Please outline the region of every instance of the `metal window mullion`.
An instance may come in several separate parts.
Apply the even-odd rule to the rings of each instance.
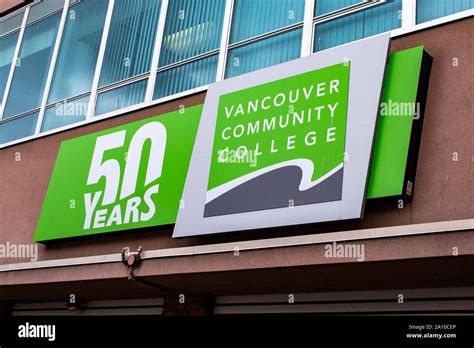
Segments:
[[[293,30],[299,28],[303,28],[304,23],[305,22],[301,21],[297,23],[296,23],[280,28],[260,34],[251,37],[234,43],[229,44],[228,47],[229,49],[233,49],[238,47],[245,46],[249,44],[279,35]]]
[[[363,2],[348,6],[341,9],[336,10],[313,18],[313,24],[318,24],[334,20],[343,17],[361,12],[377,6],[383,5],[386,2],[373,1],[375,2],[369,1],[365,1]]]
[[[216,77],[216,81],[222,81],[225,77],[225,72],[227,55],[229,42],[232,23],[232,19],[234,3],[234,0],[227,0],[225,9],[223,26],[221,40]]]
[[[21,23],[20,26],[14,28],[2,35],[0,35],[0,40],[17,31],[20,31],[21,27]]]
[[[404,28],[410,28],[416,25],[416,17],[417,1],[415,0],[402,0],[402,16],[401,21],[402,19],[401,27]]]
[[[167,12],[169,0],[162,0],[158,23],[156,36],[154,46],[152,61],[150,69],[150,75],[148,79],[147,89],[145,96],[145,102],[150,103],[153,99],[154,87],[156,79],[157,72],[161,50],[161,48],[164,32]]]
[[[305,3],[304,21],[302,39],[301,53],[301,57],[309,56],[311,54],[314,31],[313,21],[315,4],[315,0],[306,0]]]
[[[144,81],[142,80],[148,79],[149,75],[149,72],[144,72],[146,73],[139,74],[126,79],[111,83],[101,86],[97,88],[98,94],[99,94],[103,92],[133,84],[137,82]]]
[[[43,121],[50,90],[54,73],[59,50],[62,37],[69,7],[69,0],[65,0],[62,15],[60,21],[52,56],[48,73],[45,87],[40,108],[35,131],[35,134],[40,134]]]
[[[29,15],[30,7],[27,7],[25,10],[22,21],[21,27],[17,41],[17,44],[13,56],[12,62],[9,73],[3,96],[2,102],[0,106],[0,120],[2,120],[6,104],[14,73],[18,59],[19,54],[22,42],[25,29],[28,16]]]
[[[91,93],[88,105],[88,109],[86,119],[91,119],[95,112],[95,108],[97,97],[97,92],[102,66],[104,56],[109,32],[114,8],[115,0],[109,0],[109,1],[104,28],[102,35],[94,76],[92,85],[91,89]]]
[[[210,51],[205,52],[195,56],[178,61],[172,63],[167,65],[162,66],[158,68],[157,69],[157,73],[175,68],[181,66],[197,61],[203,59],[216,55],[218,55],[220,51],[220,48],[217,48]]]

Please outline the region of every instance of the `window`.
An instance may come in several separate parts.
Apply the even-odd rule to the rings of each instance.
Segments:
[[[235,0],[230,39],[231,44],[254,37],[258,35],[289,26],[303,21],[304,15],[304,0],[262,0],[258,1],[250,0]]]
[[[84,120],[88,117],[108,113],[135,105],[148,105],[151,99],[172,98],[192,92],[221,78],[229,78],[298,58],[311,47],[313,52],[319,51],[401,27],[402,3],[412,12],[416,1],[416,22],[421,23],[474,8],[474,0],[389,0],[382,2],[366,0],[314,0],[314,11],[309,0],[232,0],[232,13],[225,12],[230,0],[43,0],[31,2],[25,8],[0,19],[0,144],[32,135],[37,131],[45,132]],[[312,28],[304,26],[305,10],[309,20],[312,15]],[[68,4],[67,11],[63,13],[64,3]]]
[[[12,62],[14,53],[16,46],[18,38],[18,31],[6,36],[0,39],[0,105],[1,105],[4,93]]]
[[[377,6],[364,10],[329,21],[315,25],[314,40],[313,50],[316,52],[346,43],[374,35],[395,29],[401,27],[401,18],[402,0],[391,0]]]
[[[82,0],[81,2],[69,8],[66,22],[53,77],[48,103],[52,103],[89,92],[91,90],[92,82],[96,66],[98,53],[108,5],[108,1]]]
[[[174,68],[161,71],[157,74],[157,77],[154,94],[155,98],[163,97],[208,84],[215,81],[218,59],[218,55],[214,54],[206,58],[199,59],[186,64],[180,65]]]
[[[56,39],[61,13],[56,13],[26,27],[24,33],[21,47],[18,58],[15,63],[15,69],[3,116],[4,119],[19,114],[33,110],[40,107],[46,82],[54,46]]]
[[[21,13],[5,20],[0,20],[0,120],[2,117],[2,106],[4,94],[12,64],[21,26],[24,15],[24,13]]]
[[[275,35],[268,38],[251,43],[229,50],[227,59],[226,78],[250,72],[270,66],[278,64],[298,58],[301,53],[301,48],[302,28]]]
[[[417,23],[421,23],[459,12],[474,8],[474,0],[417,0]]]
[[[44,117],[41,129],[41,132],[43,132],[85,120],[87,113],[89,102],[90,95],[84,97],[75,99],[69,101],[67,100],[57,103],[53,106],[48,107],[45,111]]]
[[[301,51],[302,30],[305,4],[305,0],[263,0],[258,2],[251,0],[235,0],[232,21],[229,50],[226,62],[226,78],[246,73],[300,57]],[[260,38],[259,35],[271,33],[270,35]]]
[[[34,112],[34,113],[17,118],[12,119],[7,121],[0,124],[0,144],[6,143],[12,141],[29,136],[33,135],[35,131],[36,126],[38,117],[38,112]]]
[[[169,3],[160,54],[158,73],[157,73],[153,98],[156,99],[191,89],[214,82],[216,77],[219,51],[226,0],[174,0]]]
[[[160,8],[160,1],[140,0],[115,0],[112,18],[106,46],[99,85],[100,87],[135,76],[149,71],[151,63]]]
[[[85,101],[89,102],[89,96],[83,96],[90,92],[95,71],[108,5],[108,1],[84,0],[68,8],[67,18],[59,50],[48,99],[48,106],[43,117],[42,131],[53,129],[85,119],[87,111],[87,102],[84,113],[83,109]],[[61,105],[68,105],[67,111]]]
[[[109,90],[99,94],[98,97],[96,107],[96,115],[107,113],[116,110],[124,108],[128,106],[138,104],[144,101],[148,80],[144,79],[137,82],[127,84],[123,86]]]
[[[133,1],[125,0],[116,0],[114,6],[100,78],[99,88],[143,74],[149,73],[152,59],[157,28],[161,5],[161,1],[137,0]],[[145,75],[142,80],[104,93],[99,92],[95,113],[97,115],[139,103],[144,102],[148,75]]]

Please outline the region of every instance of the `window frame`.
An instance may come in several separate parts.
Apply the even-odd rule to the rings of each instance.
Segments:
[[[2,103],[2,107],[0,110],[0,120],[5,121],[15,118],[18,118],[41,110],[42,101],[43,97],[46,93],[46,86],[48,82],[49,76],[49,71],[46,75],[46,79],[44,88],[43,93],[40,97],[40,104],[37,108],[30,109],[20,113],[12,115],[11,117],[5,118],[5,112],[7,103],[14,77],[16,68],[16,64],[12,64],[18,61],[21,50],[24,43],[24,35],[28,27],[35,25],[35,24],[61,12],[63,12],[61,8],[54,11],[48,13],[28,23],[31,5],[25,11],[21,29],[17,44],[18,51],[15,50],[14,59],[11,66],[10,75],[7,83],[10,83],[6,86],[5,91],[6,91],[8,85],[8,93],[3,97],[5,98]],[[61,29],[61,19],[60,19],[57,30],[55,39],[53,37],[52,48],[51,60],[48,65],[51,66],[55,52],[54,50],[59,32]],[[41,2],[36,2],[33,4],[38,4]]]
[[[229,23],[228,34],[227,39],[224,43],[223,49],[225,52],[225,56],[223,64],[218,72],[219,77],[225,80],[226,66],[228,56],[228,52],[233,49],[245,46],[260,41],[277,36],[284,33],[290,32],[297,29],[302,29],[302,47],[304,46],[305,30],[306,21],[306,17],[308,12],[308,4],[312,5],[311,11],[314,11],[314,5],[316,0],[305,0],[304,9],[304,13],[303,20],[297,22],[290,25],[279,28],[266,32],[256,35],[230,44],[230,38],[232,21],[233,17],[233,9],[235,0],[231,0],[232,11],[230,14],[228,19]],[[303,47],[300,50],[300,57],[304,57],[303,52]]]
[[[145,96],[145,104],[152,105],[158,101],[164,100],[172,95],[155,99],[153,99],[157,75],[162,72],[170,70],[174,68],[192,63],[199,60],[208,58],[215,55],[218,55],[218,60],[214,82],[224,79],[221,64],[223,59],[227,57],[221,57],[222,52],[227,52],[226,45],[227,47],[229,41],[231,20],[233,8],[234,0],[225,0],[225,3],[221,33],[221,38],[219,47],[210,50],[163,66],[159,66],[161,50],[162,47],[169,5],[169,0],[162,0],[162,7],[163,13],[160,13],[157,36],[154,49],[156,55],[153,58],[150,77]],[[174,99],[180,98],[180,95],[189,91],[195,91],[189,94],[194,94],[198,90],[200,91],[203,86],[199,86],[194,88],[174,94],[177,97],[171,98]],[[208,85],[205,86],[207,90]],[[172,99],[166,99],[167,101]]]
[[[230,49],[271,37],[301,27],[303,32],[300,57],[304,57],[313,54],[315,25],[380,5],[385,1],[367,0],[318,16],[314,16],[315,0],[305,0],[304,15],[303,21],[240,41],[233,44],[229,44],[234,4],[234,0],[226,0],[220,47],[193,57],[162,67],[158,67],[168,8],[169,0],[162,0],[151,62],[150,71],[133,77],[98,88],[99,79],[115,0],[109,0],[107,14],[94,76],[94,88],[89,92],[69,98],[67,100],[74,100],[90,94],[90,101],[86,120],[43,132],[41,130],[44,113],[53,104],[47,104],[47,100],[51,86],[54,71],[67,16],[68,10],[78,0],[64,0],[62,13],[42,102],[39,108],[3,120],[3,113],[10,88],[15,67],[15,61],[17,60],[29,14],[30,8],[41,1],[35,1],[21,9],[14,12],[1,19],[2,21],[23,13],[22,23],[20,28],[13,29],[1,36],[4,37],[19,29],[19,34],[4,92],[0,109],[0,125],[28,115],[34,112],[39,111],[36,129],[33,135],[6,143],[0,145],[0,149],[81,126],[170,101],[201,92],[206,91],[209,85],[201,86],[153,100],[153,94],[157,73],[204,58],[218,54],[218,60],[217,71],[215,81],[220,81],[224,79],[227,56]],[[99,115],[95,115],[97,98],[100,93],[112,90],[144,79],[148,79],[144,102]],[[474,15],[474,8],[418,24],[416,22],[417,0],[402,0],[401,27],[390,31],[393,38],[472,16]]]

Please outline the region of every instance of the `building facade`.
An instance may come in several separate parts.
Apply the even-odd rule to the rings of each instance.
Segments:
[[[474,0],[392,0],[388,1],[328,0],[46,0],[24,3],[20,1],[6,2],[0,23],[0,242],[3,252],[0,262],[0,313],[5,315],[46,314],[57,315],[136,314],[195,315],[234,313],[270,313],[295,312],[333,313],[422,312],[456,313],[474,309],[474,150],[472,96],[473,15]],[[409,199],[367,199],[362,219],[236,231],[231,233],[172,238],[174,225],[150,226],[98,235],[86,235],[38,243],[33,241],[62,142],[204,103],[210,86],[240,76],[251,78],[262,69],[326,52],[358,40],[367,39],[382,33],[390,33],[390,53],[421,46],[433,59],[423,107],[423,122],[416,159],[416,189]],[[123,248],[136,252],[142,246],[141,263],[128,265],[123,262]],[[358,255],[327,253],[339,245],[353,245]],[[79,152],[74,162],[86,161]]]

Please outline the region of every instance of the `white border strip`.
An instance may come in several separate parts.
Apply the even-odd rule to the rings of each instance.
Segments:
[[[107,40],[109,33],[111,23],[112,19],[115,2],[115,0],[109,0],[104,27],[102,33],[101,42],[98,54],[94,76],[90,94],[86,119],[92,119],[95,112],[95,108],[97,96],[97,92],[101,73],[103,61],[107,44]]]
[[[150,70],[145,98],[145,103],[151,103],[153,99],[153,96],[156,78],[160,55],[164,32],[167,13],[168,6],[169,2],[168,0],[162,0],[158,22],[157,31],[155,39],[153,55]]]
[[[416,25],[416,11],[417,5],[416,1],[410,0],[402,0],[401,27],[405,29],[406,28],[410,28]]]
[[[217,82],[224,80],[225,76],[226,65],[229,42],[231,30],[232,19],[234,3],[234,0],[226,0],[226,5],[224,15],[224,20],[223,24],[219,55],[217,68],[216,79]]]
[[[193,246],[187,247],[161,249],[144,251],[142,259],[151,259],[202,255],[241,251],[251,251],[275,248],[292,247],[337,242],[342,242],[417,235],[474,230],[474,218],[464,220],[458,220],[406,225],[365,229],[297,236],[215,244]],[[0,265],[0,272],[8,272],[48,268],[121,262],[121,253],[112,254],[62,259]]]
[[[302,35],[301,52],[300,56],[305,57],[311,55],[312,45],[313,27],[313,23],[315,4],[315,0],[306,0],[305,3],[304,22]]]

